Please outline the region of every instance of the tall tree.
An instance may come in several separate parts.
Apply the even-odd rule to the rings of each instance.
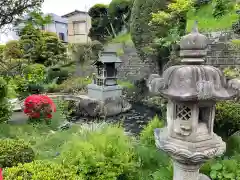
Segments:
[[[15,24],[19,24],[21,23],[25,24],[25,26],[29,25],[33,25],[36,28],[41,30],[45,30],[45,26],[52,23],[52,16],[48,15],[44,15],[42,12],[38,11],[32,11],[34,12],[30,12],[27,16],[22,17],[22,18],[17,20]]]
[[[17,18],[29,10],[40,8],[44,0],[0,0],[0,29],[4,26],[8,24],[11,24]]]
[[[90,36],[92,40],[97,40],[101,42],[103,42],[105,41],[107,37],[114,37],[116,36],[116,32],[112,23],[109,16],[108,11],[108,6],[103,4],[95,4],[94,6],[90,8],[89,12],[88,12],[92,19],[92,26],[89,33],[89,38]]]
[[[129,23],[128,23],[130,18],[132,6],[133,4],[133,0],[112,0],[110,4],[109,3],[108,13],[110,17],[111,21],[117,32],[119,32],[124,28],[129,28]]]

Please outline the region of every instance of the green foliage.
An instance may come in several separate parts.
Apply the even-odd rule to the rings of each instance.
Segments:
[[[108,5],[102,4],[95,4],[94,6],[89,9],[88,13],[89,15],[92,19],[92,25],[89,33],[89,37],[93,40],[97,40],[101,42],[105,42],[107,38],[107,37],[111,36],[110,37],[114,36],[114,30],[111,26],[111,24],[108,15]]]
[[[19,42],[16,40],[11,40],[13,41],[8,41],[6,44],[5,48],[4,49],[4,57],[7,59],[17,59],[22,58],[22,50],[21,50]]]
[[[72,57],[74,61],[77,61],[82,65],[87,62],[91,61],[93,62],[98,59],[99,52],[100,53],[103,49],[103,45],[98,41],[94,41],[86,44],[72,44],[70,48],[72,53]]]
[[[38,84],[43,82],[45,79],[45,66],[41,64],[32,64],[28,66],[23,70],[25,71],[23,71],[25,79],[29,82],[28,83],[34,84]]]
[[[146,179],[163,180],[161,179],[171,180],[172,178],[173,171],[172,169],[172,165],[170,159],[166,153],[156,148],[154,135],[154,131],[156,128],[160,128],[164,127],[164,122],[161,120],[156,116],[155,116],[142,131],[139,138],[140,142],[136,147],[135,152],[136,150],[137,157],[139,161],[140,166],[143,172],[146,171],[145,173],[141,174],[140,172],[139,176],[139,178],[144,180]]]
[[[44,89],[43,84],[46,78],[45,66],[41,64],[31,64],[23,69],[23,74],[22,76],[18,75],[16,76],[12,79],[15,89],[14,89],[19,96],[24,98],[25,97],[33,93],[37,93],[37,94],[43,91]]]
[[[43,34],[43,38],[44,42],[43,47],[42,58],[44,58],[45,59],[44,64],[47,66],[54,65],[60,62],[62,62],[66,61],[67,57],[66,52],[66,48],[65,46],[55,33],[49,32],[44,32]]]
[[[131,45],[132,47],[133,44],[130,33],[123,33],[125,34],[120,34],[113,39],[112,38],[111,43],[122,43],[127,45]]]
[[[236,132],[240,130],[240,122],[239,124],[240,118],[240,103],[232,101],[224,101],[226,102],[221,102],[217,103],[216,108],[215,123],[214,127],[214,131],[219,135],[224,138],[226,138],[230,136]]]
[[[75,77],[71,78],[70,78],[66,80],[61,84],[58,87],[58,91],[66,93],[71,93],[82,92],[86,91],[86,86],[91,83],[91,79],[87,78]]]
[[[47,82],[51,82],[55,80],[57,81],[54,83],[59,84],[60,84],[69,77],[69,73],[67,69],[65,68],[50,68],[47,72]]]
[[[130,30],[131,36],[136,48],[144,60],[144,58],[146,54],[144,47],[149,46],[153,42],[156,37],[157,32],[158,34],[159,26],[157,30],[156,27],[150,26],[149,25],[149,24],[152,19],[150,15],[151,13],[155,13],[166,8],[166,5],[167,1],[149,0],[148,1],[142,0],[135,0],[133,4],[132,13],[131,11]]]
[[[27,19],[26,17],[17,21],[20,21],[17,23],[24,23],[26,25],[34,25],[32,26],[39,28],[37,29],[45,30],[43,29],[45,25],[53,23],[52,22],[52,17],[49,15],[45,15],[41,12],[35,11],[29,13]]]
[[[27,25],[21,30],[20,34],[20,38],[19,42],[23,50],[24,58],[28,59],[31,62],[36,62],[41,60],[41,54],[43,51],[43,40],[41,31],[40,31],[32,26],[33,25]]]
[[[229,46],[233,49],[237,51],[240,50],[240,39],[232,39],[229,44]]]
[[[238,21],[238,16],[235,11],[237,11],[233,9],[228,10],[228,12],[223,16],[216,18],[214,17],[212,13],[213,11],[213,7],[212,3],[210,3],[201,7],[197,10],[192,10],[188,12],[187,17],[187,32],[190,32],[196,20],[198,23],[198,27],[200,32],[207,32],[218,31],[231,30],[232,26],[232,24]]]
[[[232,180],[239,179],[240,177],[240,171],[238,170],[239,168],[239,164],[236,160],[232,159],[231,160],[225,159],[227,160],[218,161],[211,166],[211,169],[210,176],[212,180],[222,180],[220,179],[228,180]]]
[[[11,117],[11,112],[12,114],[10,103],[9,103],[7,98],[8,94],[8,85],[6,81],[1,77],[0,78],[0,123],[5,122]]]
[[[240,76],[240,71],[239,73],[240,70],[238,68],[234,68],[228,67],[229,68],[225,68],[223,71],[224,75],[228,78],[230,79],[237,78]]]
[[[60,164],[58,164],[46,161],[35,161],[31,163],[21,164],[15,167],[10,168],[6,168],[4,172],[4,179],[9,180],[19,179],[30,180],[40,180],[38,179],[44,180],[57,179],[61,180],[65,179],[70,180],[83,180],[82,176],[77,175],[77,171],[75,167],[66,167]]]
[[[0,60],[4,59],[3,58],[3,54],[5,47],[5,45],[0,45]]]
[[[240,152],[240,140],[239,133],[237,133],[233,135],[228,138],[227,142],[226,155],[231,156],[238,155]]]
[[[110,4],[109,3],[108,13],[110,17],[112,23],[116,31],[116,33],[120,32],[124,27],[128,29],[129,29],[129,21],[131,13],[132,6],[133,4],[133,0],[112,0]]]
[[[0,142],[0,167],[2,168],[15,166],[19,163],[25,163],[33,161],[34,157],[34,153],[32,149],[30,148],[28,144],[21,140],[3,139],[1,139]]]
[[[66,48],[65,46],[57,36],[55,33],[44,32],[36,28],[32,25],[31,24],[27,24],[22,30],[20,34],[20,41],[19,41],[24,53],[24,58],[28,59],[29,62],[45,64],[46,66],[53,65],[54,65],[67,59],[66,52]]]
[[[149,122],[147,126],[143,129],[140,135],[140,140],[142,143],[150,145],[155,146],[154,130],[157,128],[161,128],[164,127],[164,121],[159,119],[157,116],[155,116],[152,121]]]
[[[0,77],[0,100],[5,99],[3,98],[7,97],[7,93],[8,89],[7,82],[2,78],[4,77]]]
[[[59,159],[63,164],[70,165],[74,165],[78,167],[78,171],[83,175],[84,179],[115,179],[124,178],[128,177],[130,172],[135,172],[134,150],[130,138],[126,135],[124,135],[124,130],[110,125],[94,131],[82,130],[81,135],[82,139],[76,136],[71,142],[66,143],[60,156]]]
[[[232,1],[226,0],[214,0],[213,3],[213,12],[212,12],[214,17],[217,18],[222,16],[226,14],[230,8],[231,3],[230,2]]]

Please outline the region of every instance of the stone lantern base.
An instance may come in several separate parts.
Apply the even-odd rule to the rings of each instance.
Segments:
[[[156,146],[160,149],[166,152],[173,158],[174,170],[174,176],[173,180],[209,180],[208,177],[199,173],[199,169],[204,162],[216,156],[220,156],[225,152],[226,148],[226,144],[222,141],[221,137],[220,137],[215,134],[214,133],[212,139],[210,139],[196,143],[181,140],[174,138],[169,137],[167,128],[160,129],[156,129],[154,135],[155,133],[155,138]]]

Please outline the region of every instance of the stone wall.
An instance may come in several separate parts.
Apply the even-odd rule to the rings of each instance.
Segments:
[[[239,37],[231,31],[224,31],[222,32],[214,32],[206,34],[205,35],[209,38],[208,53],[207,51],[206,64],[207,64],[220,67],[233,66],[239,66],[240,64],[240,52],[232,49],[229,47],[228,42],[232,39],[238,39]]]
[[[111,44],[106,47],[105,46],[105,50],[109,50],[110,49],[114,51],[118,52],[119,58],[120,58],[122,62],[119,68],[118,69],[118,75],[119,79],[124,80],[132,81],[133,82],[137,80],[139,80],[143,78],[148,77],[148,75],[153,73],[157,73],[157,66],[154,62],[154,61],[149,59],[149,60],[142,61],[139,57],[135,48],[132,44],[125,45],[120,43],[116,44]]]
[[[139,80],[143,78],[148,77],[148,75],[153,73],[157,73],[157,65],[154,61],[150,59],[143,61],[140,59],[137,53],[135,48],[130,46],[124,46],[123,49],[123,55],[120,55],[120,59],[122,60],[122,63],[119,69],[119,78],[122,79],[127,79],[131,81]]]

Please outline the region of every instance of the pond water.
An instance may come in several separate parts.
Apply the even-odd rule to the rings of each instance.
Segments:
[[[145,125],[147,125],[150,120],[152,120],[155,115],[158,115],[158,117],[161,117],[162,114],[160,109],[152,108],[149,107],[145,105],[138,103],[132,105],[132,109],[127,112],[121,114],[116,116],[108,117],[105,119],[98,119],[84,118],[80,118],[75,121],[77,123],[97,122],[99,122],[104,121],[108,123],[121,123],[127,132],[129,132],[133,134],[139,134],[139,132],[143,129]]]

